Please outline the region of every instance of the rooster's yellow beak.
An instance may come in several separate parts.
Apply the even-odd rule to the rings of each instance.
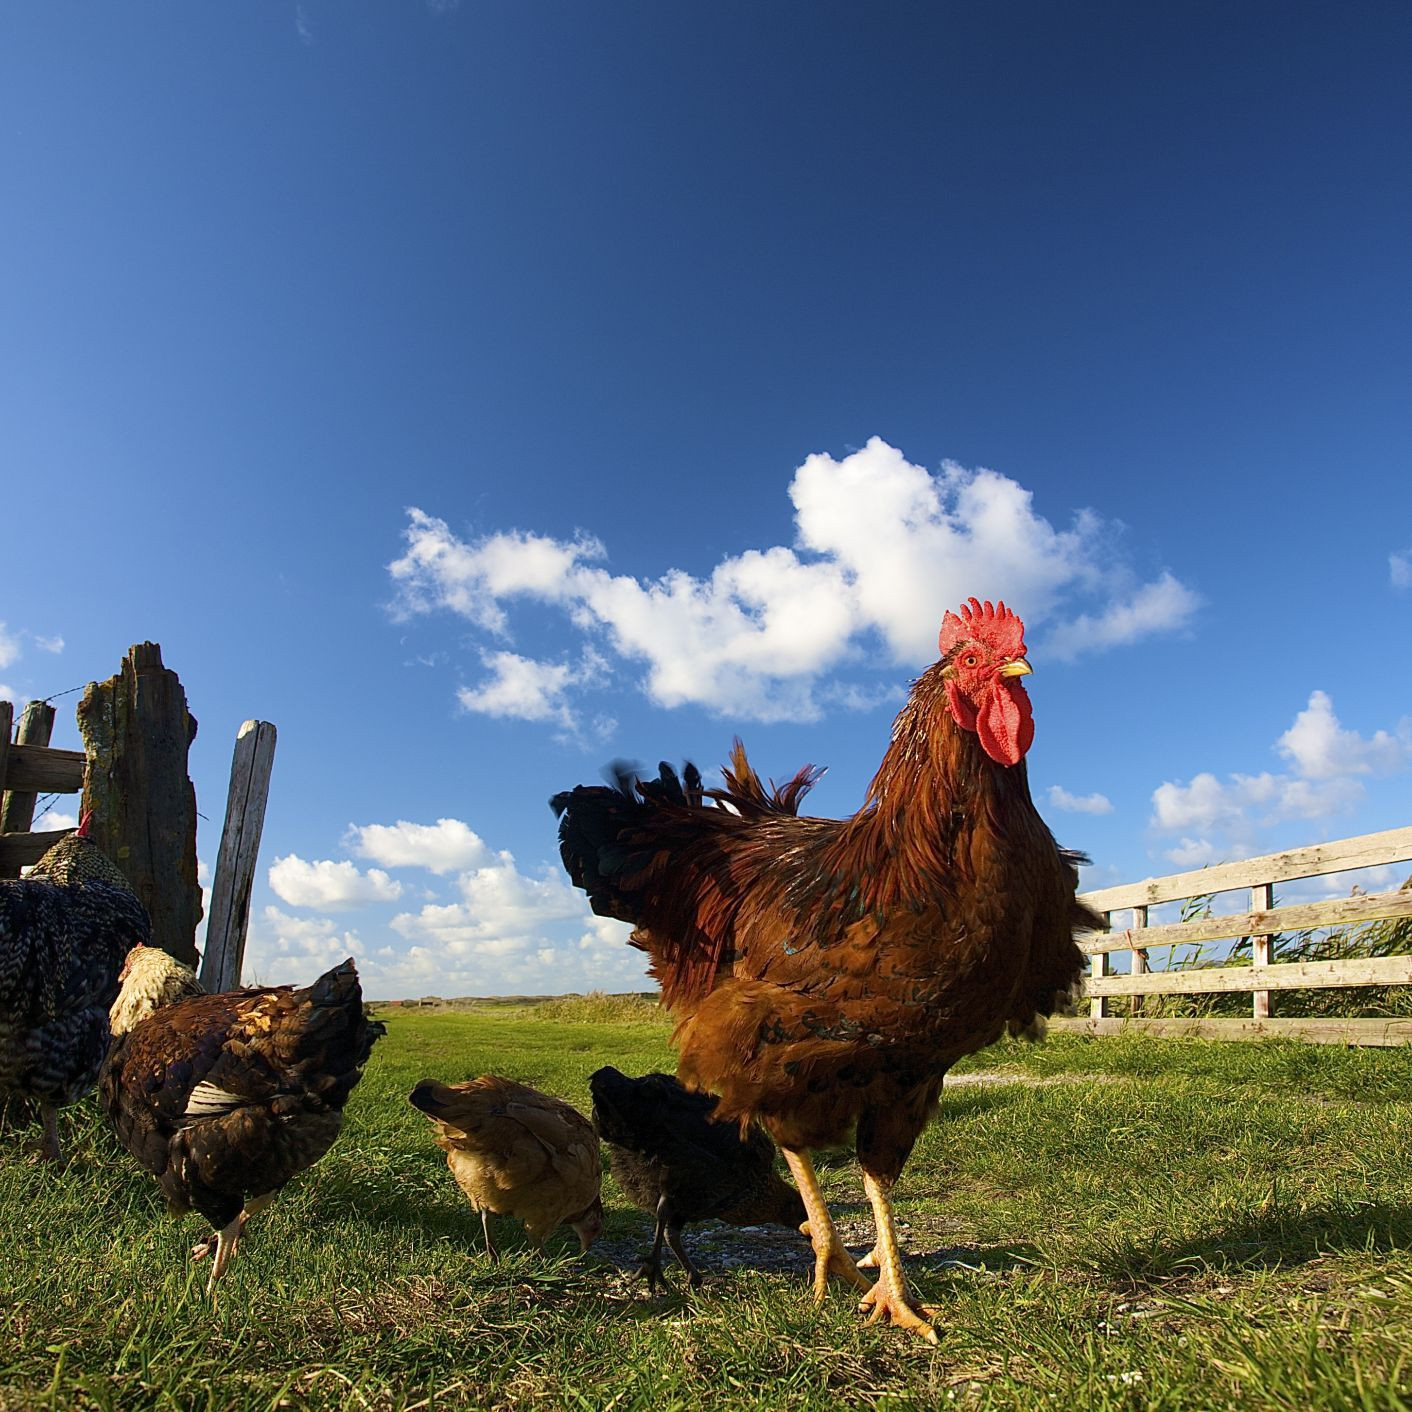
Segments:
[[[998,675],[1005,677],[1018,677],[1032,673],[1032,668],[1024,658],[1020,658],[1006,664],[999,669]]]

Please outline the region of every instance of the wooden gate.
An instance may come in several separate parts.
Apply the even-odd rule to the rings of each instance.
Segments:
[[[1091,1009],[1088,1018],[1052,1020],[1051,1030],[1105,1035],[1133,1028],[1160,1035],[1193,1034],[1216,1038],[1254,1038],[1281,1035],[1317,1042],[1393,1046],[1412,1042],[1412,1018],[1312,1018],[1280,1016],[1277,997],[1283,991],[1412,984],[1412,954],[1355,955],[1329,960],[1280,959],[1279,938],[1333,927],[1353,939],[1370,923],[1398,922],[1412,917],[1412,879],[1399,890],[1275,906],[1274,885],[1345,871],[1412,861],[1411,826],[1088,892],[1081,899],[1108,918],[1110,931],[1082,936],[1079,944],[1093,959],[1085,991]],[[1250,993],[1250,1017],[1163,1017],[1142,1014],[1149,997]],[[1201,914],[1179,922],[1148,925],[1151,907],[1248,889],[1248,910],[1226,915]],[[1218,944],[1218,951],[1249,942],[1250,964],[1172,964],[1173,949]],[[1130,1014],[1124,1018],[1111,1013],[1114,999],[1129,996]],[[1113,973],[1114,953],[1130,953],[1128,973]],[[1411,926],[1398,932],[1402,946],[1412,951]],[[1167,962],[1153,969],[1153,951]]]

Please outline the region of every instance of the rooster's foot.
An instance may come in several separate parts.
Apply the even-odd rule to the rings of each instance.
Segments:
[[[826,1298],[830,1275],[842,1279],[865,1291],[871,1288],[869,1280],[863,1275],[830,1225],[826,1238],[828,1242],[821,1251],[819,1243],[814,1240],[810,1222],[806,1221],[800,1225],[800,1232],[813,1241],[816,1254],[815,1274],[813,1291],[815,1304],[820,1306]]]
[[[662,1268],[660,1259],[656,1260],[649,1256],[642,1256],[636,1273],[646,1281],[649,1293],[654,1293],[659,1289],[665,1291],[669,1286]]]
[[[868,1312],[868,1324],[877,1323],[886,1315],[892,1325],[916,1334],[934,1345],[939,1341],[932,1321],[938,1317],[938,1311],[930,1306],[912,1304],[905,1287],[900,1291],[893,1289],[885,1278],[879,1280],[862,1299],[859,1306],[861,1312]]]

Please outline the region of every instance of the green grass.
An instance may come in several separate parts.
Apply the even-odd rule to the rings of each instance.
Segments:
[[[673,1290],[650,1299],[630,1268],[651,1227],[608,1183],[604,1242],[583,1258],[571,1233],[555,1235],[544,1258],[502,1223],[503,1262],[490,1266],[479,1252],[479,1222],[453,1186],[424,1118],[405,1102],[416,1079],[504,1072],[587,1106],[587,1075],[607,1061],[631,1073],[671,1065],[667,1021],[637,1009],[616,1017],[588,1006],[425,1013],[393,1011],[335,1149],[254,1222],[213,1309],[186,1252],[203,1231],[197,1218],[169,1218],[152,1183],[115,1146],[90,1103],[64,1116],[74,1160],[59,1177],[33,1161],[34,1130],[0,1129],[0,1408],[611,1407],[925,1408],[1388,1409],[1412,1406],[1412,1052],[1070,1037],[988,1050],[957,1070],[1006,1080],[957,1083],[909,1163],[896,1203],[916,1254],[908,1264],[919,1294],[939,1308],[940,1348],[862,1323],[841,1288],[816,1312],[807,1294],[808,1251],[784,1274],[714,1261],[704,1290],[688,1295],[673,1265]],[[837,1154],[820,1166],[844,1229],[865,1232],[857,1167]]]

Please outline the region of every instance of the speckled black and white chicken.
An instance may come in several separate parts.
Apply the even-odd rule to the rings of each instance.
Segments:
[[[214,1253],[208,1292],[224,1274],[249,1218],[265,1207],[290,1179],[326,1154],[342,1128],[344,1106],[384,1026],[366,1017],[356,967],[350,958],[307,987],[246,988],[223,993],[190,995],[158,1006],[115,1038],[100,1080],[101,1096],[119,1141],[155,1178],[176,1213],[195,1210],[213,1225],[213,1235],[192,1249],[195,1259]],[[188,982],[172,970],[178,964],[148,951],[135,957],[114,1015],[115,1030],[138,1009],[139,992],[151,987],[167,996]]]
[[[57,1123],[57,1110],[77,1101],[94,1086],[109,1042],[109,1008],[118,993],[120,970],[130,947],[150,940],[150,919],[128,881],[88,835],[89,815],[77,830],[53,845],[23,879],[0,881],[0,1095],[24,1097],[38,1106],[43,1125],[42,1154],[56,1164],[63,1161]]]

